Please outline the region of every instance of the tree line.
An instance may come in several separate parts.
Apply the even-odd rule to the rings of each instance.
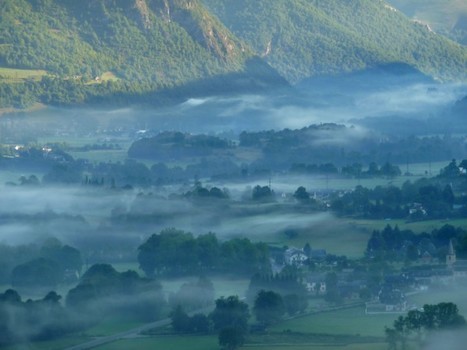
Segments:
[[[210,233],[194,237],[192,233],[174,229],[166,229],[157,234],[152,234],[138,249],[138,263],[147,276],[175,276],[204,273],[221,272],[228,272],[246,275],[251,275],[258,271],[270,272],[269,251],[268,246],[264,243],[252,243],[248,238],[235,238],[221,243],[214,234]]]
[[[449,242],[452,241],[457,255],[463,258],[467,257],[467,230],[447,224],[438,229],[435,229],[430,233],[425,232],[417,234],[408,229],[402,230],[397,226],[388,225],[382,230],[374,230],[367,244],[365,255],[370,258],[380,261],[406,261],[413,262],[419,259],[425,254],[432,258],[437,258],[443,262],[447,253]]]
[[[465,332],[466,321],[464,317],[460,315],[457,305],[451,302],[443,302],[435,305],[427,304],[420,310],[410,310],[406,316],[399,316],[394,322],[392,328],[386,327],[385,331],[386,335],[386,339],[389,345],[389,350],[395,350],[399,349],[404,350],[408,348],[409,341],[416,341],[419,345],[427,335],[435,331],[456,330],[462,329]]]

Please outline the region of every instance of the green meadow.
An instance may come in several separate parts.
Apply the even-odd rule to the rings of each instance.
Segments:
[[[0,82],[11,83],[17,83],[22,82],[25,80],[33,80],[38,81],[44,76],[48,73],[44,70],[38,70],[20,69],[4,68],[0,67]]]
[[[270,331],[281,332],[289,330],[294,332],[320,334],[345,335],[373,337],[384,337],[384,332],[385,326],[392,326],[393,322],[398,316],[393,314],[375,315],[366,315],[364,312],[364,307],[356,307],[352,308],[313,314],[284,321],[272,327]]]

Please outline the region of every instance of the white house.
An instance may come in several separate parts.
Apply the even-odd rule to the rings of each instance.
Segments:
[[[299,266],[297,267],[303,266],[304,262],[309,259],[308,258],[305,254],[302,249],[294,248],[290,248],[285,251],[284,256],[285,264],[290,265]]]

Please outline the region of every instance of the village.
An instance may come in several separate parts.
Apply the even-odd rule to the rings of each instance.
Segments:
[[[419,258],[414,263],[407,266],[393,267],[385,266],[386,271],[380,270],[377,275],[369,275],[368,270],[375,266],[381,267],[381,263],[363,259],[355,261],[329,254],[323,249],[312,250],[308,244],[303,249],[292,247],[285,249],[283,257],[283,264],[273,263],[274,269],[278,274],[284,268],[292,266],[300,271],[307,291],[310,298],[319,298],[338,305],[360,302],[365,304],[365,314],[369,315],[382,314],[405,314],[410,310],[421,309],[423,305],[418,305],[410,302],[407,297],[421,293],[429,293],[433,290],[447,290],[464,285],[467,281],[467,260],[457,259],[452,241],[450,239],[445,260],[441,260],[433,256],[427,251],[421,252]]]

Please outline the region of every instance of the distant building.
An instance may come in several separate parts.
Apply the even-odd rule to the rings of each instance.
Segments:
[[[452,240],[449,241],[448,252],[446,256],[446,264],[448,268],[452,268],[453,266],[456,262],[456,255],[453,246]]]
[[[457,259],[452,240],[450,240],[448,248],[448,252],[446,256],[446,266],[448,270],[452,273],[453,278],[463,278],[467,277],[467,260],[459,260]]]
[[[407,312],[409,308],[403,292],[398,289],[393,288],[389,286],[383,286],[378,294],[378,301],[366,303],[365,314],[391,313],[403,313]]]
[[[325,295],[327,291],[325,279],[325,274],[311,274],[313,275],[309,275],[306,281],[306,288],[309,294],[315,296],[321,296]]]
[[[308,258],[304,252],[303,249],[294,248],[290,248],[285,251],[284,256],[284,260],[287,265],[293,265],[299,267],[303,266],[303,265],[308,259]]]

